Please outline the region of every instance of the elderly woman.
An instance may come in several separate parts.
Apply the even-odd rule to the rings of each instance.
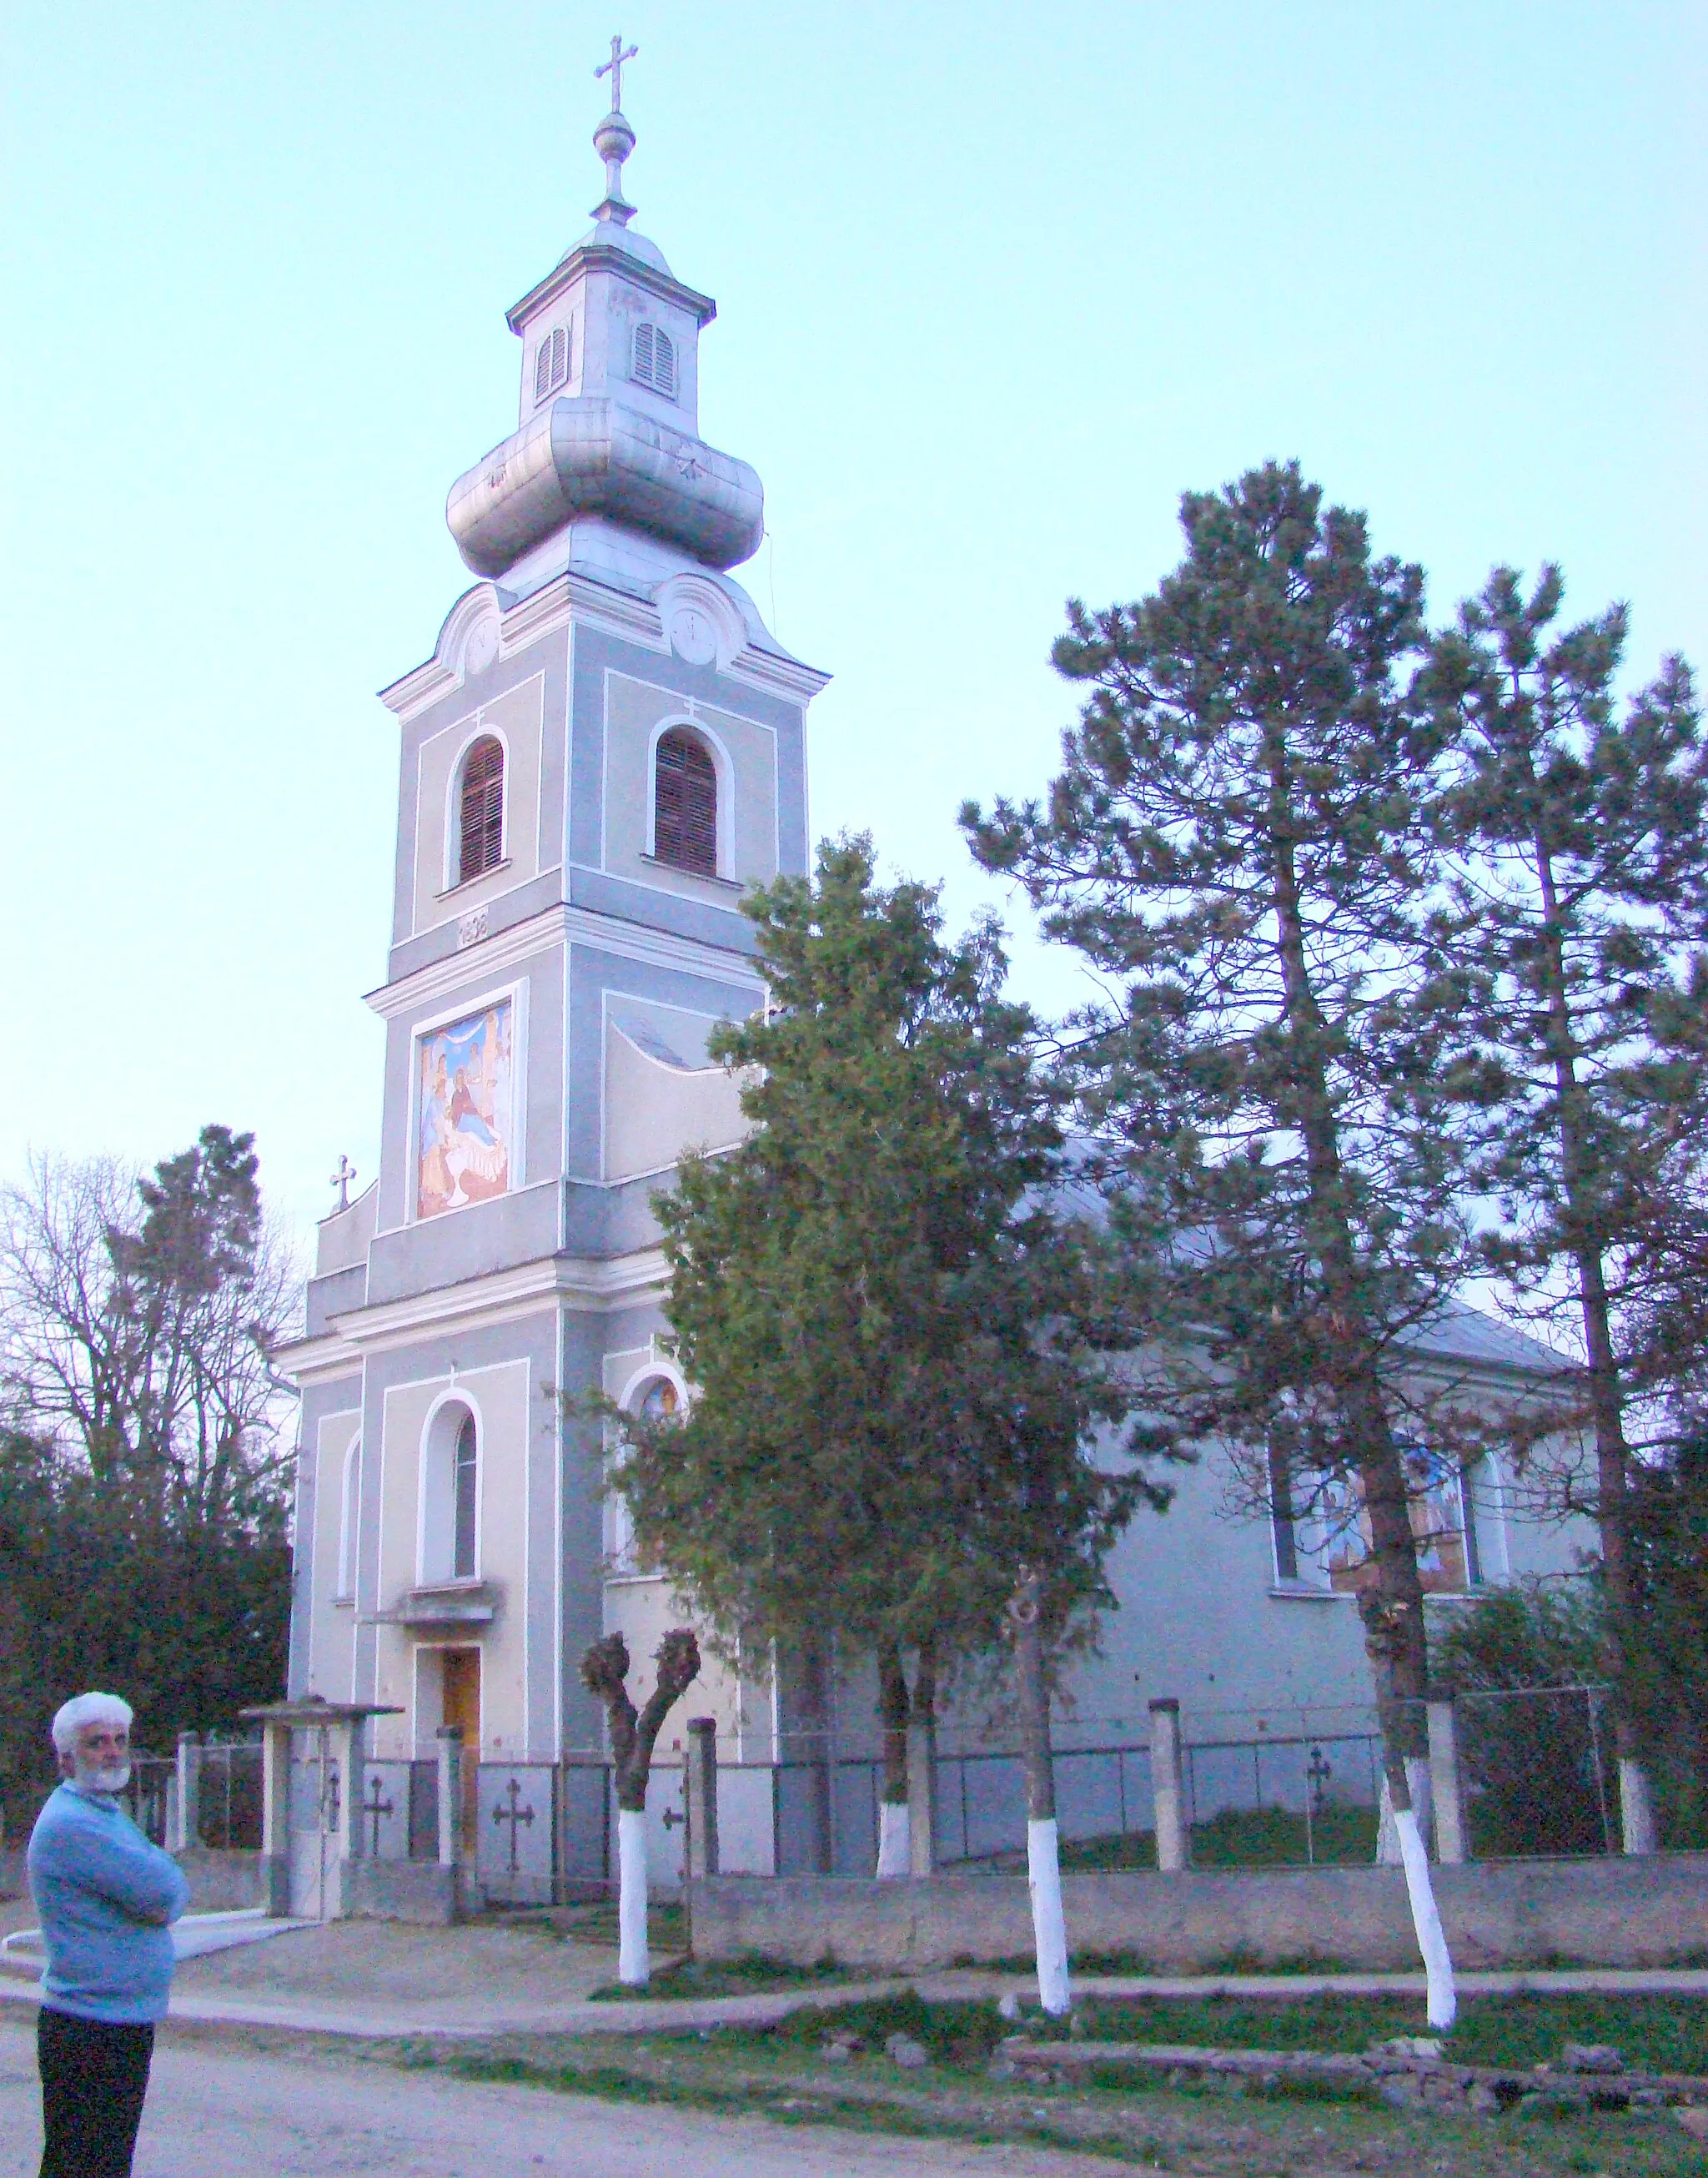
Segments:
[[[166,2013],[174,1953],[168,1925],[184,1912],[188,1890],[177,1864],[148,1840],[123,1811],[117,1797],[128,1782],[131,1708],[117,1695],[90,1691],[65,1704],[54,1716],[52,1733],[63,1778],[36,1820],[28,1851],[28,1871],[47,1954],[37,2038],[46,2142],[40,2178],[128,2178],[149,2077],[155,2022]]]

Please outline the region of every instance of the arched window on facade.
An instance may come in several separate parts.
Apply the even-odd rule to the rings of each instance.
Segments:
[[[608,1534],[609,1568],[614,1573],[633,1575],[656,1571],[656,1557],[638,1548],[630,1508],[619,1492],[613,1489],[608,1498]],[[652,1380],[629,1402],[632,1410],[640,1418],[653,1424],[679,1416],[681,1403],[677,1387],[670,1379],[663,1377]]]
[[[477,1572],[477,1442],[474,1415],[466,1413],[458,1432],[454,1455],[453,1497],[453,1578],[472,1579]]]
[[[463,764],[459,796],[459,844],[456,883],[466,883],[497,866],[503,856],[504,752],[502,745],[495,736],[483,736],[471,745]]]
[[[718,780],[712,758],[703,740],[688,730],[673,727],[660,737],[656,750],[654,794],[654,856],[658,861],[708,877],[718,875]]]
[[[427,1587],[479,1577],[479,1434],[475,1415],[461,1400],[454,1400],[439,1408],[428,1426],[423,1454],[419,1578]]]
[[[341,1469],[336,1596],[340,1600],[353,1597],[356,1584],[360,1436],[353,1438],[345,1454]]]
[[[676,360],[673,342],[662,328],[648,322],[636,326],[633,335],[632,375],[636,381],[674,401],[676,397]]]

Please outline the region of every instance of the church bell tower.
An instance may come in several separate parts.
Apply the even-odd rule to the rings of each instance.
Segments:
[[[444,1724],[461,1727],[472,1780],[467,1825],[477,1856],[506,1850],[510,1895],[544,1895],[596,1852],[602,1809],[575,1809],[567,1765],[599,1748],[599,1717],[576,1671],[587,1644],[616,1626],[646,1671],[670,1606],[661,1581],[636,1562],[604,1489],[601,1431],[587,1395],[668,1409],[687,1390],[662,1347],[664,1269],[649,1201],[687,1146],[729,1146],[744,1131],[736,1086],[707,1055],[713,1027],[763,1003],[739,900],[745,887],[808,868],[804,714],[827,677],[784,650],[732,573],[763,539],[763,488],[753,468],[700,436],[698,350],[716,310],[635,227],[623,175],[636,136],[619,105],[625,51],[614,41],[610,107],[593,136],[606,178],[591,228],[507,314],[521,351],[517,425],[451,486],[446,520],[474,580],[445,618],[431,655],[381,693],[401,737],[391,933],[384,978],[366,1000],[386,1023],[381,1157],[373,1185],[322,1223],[303,1337],[283,1358],[303,1403],[289,1692],[396,1709],[374,1725],[374,1765],[425,1762]],[[552,1823],[495,1831],[482,1806],[515,1777],[532,1794],[552,1774]],[[712,1679],[696,1700],[739,1735],[739,1688]]]

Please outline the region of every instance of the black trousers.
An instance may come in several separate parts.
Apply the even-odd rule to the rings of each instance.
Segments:
[[[43,2006],[38,2013],[37,2045],[46,2142],[39,2178],[130,2178],[134,2146],[146,2093],[155,2033],[152,2024],[112,2024],[74,2017]]]

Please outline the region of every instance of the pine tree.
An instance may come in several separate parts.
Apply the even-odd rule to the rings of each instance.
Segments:
[[[1075,603],[1055,662],[1089,693],[1046,801],[963,812],[980,861],[1023,882],[1050,935],[1076,946],[1121,996],[1083,1017],[1074,1059],[1086,1109],[1107,1137],[1119,1227],[1132,1250],[1133,1319],[1154,1442],[1171,1450],[1220,1439],[1276,1513],[1300,1510],[1293,1493],[1351,1480],[1369,1535],[1359,1599],[1383,1722],[1387,1775],[1432,1976],[1432,2015],[1451,2007],[1411,1798],[1421,1756],[1427,1659],[1407,1447],[1422,1427],[1436,1447],[1472,1426],[1463,1407],[1423,1418],[1405,1342],[1443,1305],[1465,1257],[1454,1146],[1432,1083],[1441,1009],[1425,969],[1418,901],[1432,869],[1427,821],[1444,722],[1418,690],[1425,650],[1422,571],[1372,554],[1362,517],[1323,504],[1295,466],[1270,465],[1220,492],[1184,498],[1185,558],[1151,597],[1094,614]]]
[[[1681,1147],[1700,1140],[1707,992],[1689,951],[1708,935],[1708,758],[1688,668],[1674,657],[1620,714],[1614,691],[1629,624],[1623,606],[1573,627],[1557,627],[1564,589],[1558,568],[1547,566],[1527,597],[1514,571],[1498,567],[1436,648],[1441,683],[1461,702],[1467,726],[1447,817],[1462,862],[1441,941],[1469,996],[1460,1080],[1485,1121],[1479,1179],[1497,1199],[1501,1223],[1487,1241],[1488,1260],[1546,1319],[1576,1318],[1585,1361],[1583,1420],[1593,1444],[1594,1474],[1586,1491],[1565,1475],[1567,1502],[1593,1514],[1598,1524],[1628,1851],[1654,1847],[1632,1682],[1639,1633],[1629,1534],[1633,1401],[1666,1386],[1677,1357],[1644,1338],[1676,1277],[1680,1220],[1668,1197]]]

